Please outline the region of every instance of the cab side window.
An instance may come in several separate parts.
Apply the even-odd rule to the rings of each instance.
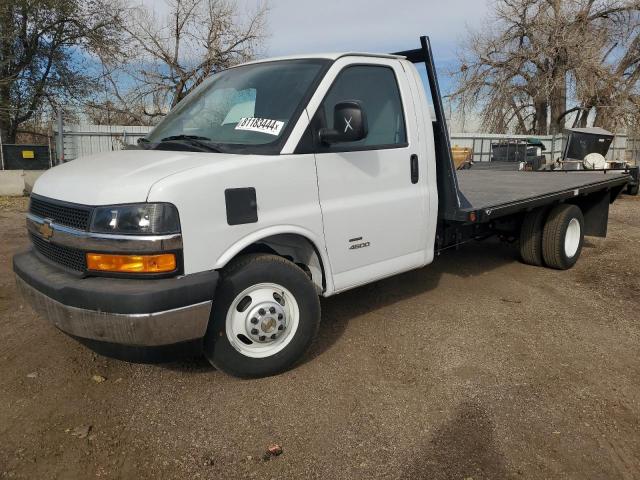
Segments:
[[[405,123],[401,98],[396,78],[392,68],[383,66],[359,65],[348,67],[341,71],[327,94],[318,110],[314,124],[319,127],[333,128],[333,113],[335,105],[341,102],[349,100],[356,100],[360,102],[367,118],[368,128],[368,134],[366,138],[355,142],[341,143],[330,146],[324,145],[319,146],[320,151],[346,151],[363,150],[377,148],[397,148],[407,146]]]

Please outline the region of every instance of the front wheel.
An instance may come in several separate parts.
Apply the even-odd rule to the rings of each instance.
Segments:
[[[271,254],[245,255],[231,264],[222,274],[222,282],[216,294],[212,316],[205,340],[205,355],[216,368],[237,377],[262,377],[276,374],[288,369],[302,357],[312,342],[318,329],[320,320],[320,304],[314,285],[304,271],[288,260]]]

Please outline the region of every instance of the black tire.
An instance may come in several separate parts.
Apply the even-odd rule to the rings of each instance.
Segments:
[[[583,215],[579,207],[575,205],[565,204],[554,207],[550,212],[544,227],[542,247],[544,261],[547,267],[562,270],[570,269],[577,261],[580,255],[584,241],[584,220]],[[577,242],[577,249],[573,252],[567,253],[565,243],[570,224],[575,225],[574,219],[579,226],[579,230]]]
[[[544,226],[548,211],[543,208],[538,208],[526,214],[521,227],[519,245],[521,259],[523,263],[535,266],[543,266],[542,242]]]
[[[315,287],[305,272],[293,263],[283,258],[270,254],[249,254],[239,258],[228,266],[223,272],[214,300],[214,306],[204,344],[204,354],[213,366],[231,375],[244,378],[264,377],[277,374],[289,369],[299,361],[310,346],[318,331],[320,319],[320,303]],[[288,344],[281,350],[270,356],[262,358],[253,358],[242,353],[232,345],[227,335],[226,328],[227,313],[237,296],[249,287],[262,283],[274,283],[287,289],[295,299],[298,305],[299,315],[298,327]]]
[[[639,184],[633,185],[628,185],[627,188],[627,192],[625,192],[629,195],[634,196],[638,195],[640,188],[640,182]]]

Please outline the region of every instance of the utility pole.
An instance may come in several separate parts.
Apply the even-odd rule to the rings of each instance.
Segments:
[[[0,131],[0,157],[1,169],[4,170],[5,168],[4,160],[3,143],[2,134]]]
[[[64,163],[64,135],[63,130],[64,126],[63,121],[63,114],[62,110],[59,106],[56,111],[57,115],[57,126],[58,134],[56,140],[57,163],[59,164]]]
[[[53,133],[51,124],[49,123],[47,130],[48,153],[49,161],[49,168],[52,168],[54,165],[52,152],[52,148],[51,141]]]

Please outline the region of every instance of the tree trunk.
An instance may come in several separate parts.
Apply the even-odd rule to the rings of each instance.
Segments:
[[[15,143],[15,133],[11,119],[12,114],[11,107],[10,93],[8,87],[0,87],[0,137],[3,144],[10,143]]]
[[[548,103],[546,99],[536,99],[534,102],[535,113],[534,126],[533,133],[539,135],[547,135],[547,123]]]
[[[563,61],[561,61],[557,69],[557,75],[554,87],[551,92],[551,117],[550,134],[563,133],[565,126],[565,119],[564,114],[566,111],[566,68]]]
[[[0,143],[5,144],[11,143],[15,143],[15,138],[10,138],[9,133],[9,129],[7,125],[5,125],[0,119]]]
[[[612,115],[612,109],[610,106],[615,102],[612,100],[613,94],[610,89],[601,93],[599,100],[599,105],[595,107],[594,127],[598,127],[615,132],[616,127],[614,115]]]
[[[18,8],[17,3],[10,2],[0,8],[0,137],[3,144],[8,143],[15,143],[15,133],[11,133],[12,127],[13,103],[11,97],[11,92],[12,86],[15,80],[11,67],[15,61],[14,42],[17,35],[16,28],[14,24],[14,10]]]

